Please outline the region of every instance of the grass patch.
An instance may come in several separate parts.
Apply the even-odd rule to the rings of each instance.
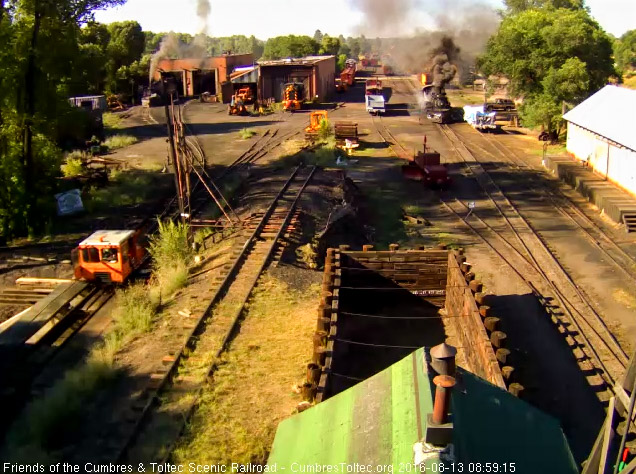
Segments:
[[[151,292],[156,300],[170,296],[187,284],[188,266],[192,261],[194,254],[192,248],[188,246],[187,239],[189,230],[188,226],[180,223],[176,224],[172,221],[163,222],[159,221],[158,234],[150,238],[149,247],[149,252],[153,259],[153,270],[155,286]]]
[[[634,296],[622,289],[615,289],[612,294],[615,301],[631,309],[636,309],[636,299]]]
[[[242,128],[238,133],[239,137],[244,140],[246,140],[251,138],[255,135],[257,135],[257,132],[251,129],[246,128]]]
[[[90,357],[86,364],[76,369],[69,371],[61,381],[55,384],[45,397],[37,400],[29,405],[23,419],[13,427],[7,438],[6,452],[15,461],[32,462],[39,462],[49,464],[58,460],[55,452],[65,446],[65,442],[80,428],[82,408],[88,399],[111,382],[116,374],[111,365]]]
[[[632,75],[631,77],[624,77],[623,87],[624,85],[624,87],[632,89],[636,89],[636,75]]]
[[[120,116],[111,112],[105,112],[102,116],[103,125],[107,129],[120,129],[122,120]]]
[[[548,145],[546,152],[547,155],[562,155],[567,153],[567,149],[565,144],[557,144],[553,145]],[[531,154],[537,156],[543,156],[543,147],[531,150]]]
[[[318,301],[319,285],[313,285],[305,291],[296,290],[267,273],[261,278],[250,302],[247,316],[229,354],[224,356],[214,377],[214,382],[204,394],[189,426],[174,452],[172,461],[176,463],[193,462],[203,464],[215,463],[228,464],[232,462],[265,464],[279,422],[291,415],[301,398],[291,387],[303,382],[306,364],[311,360],[311,336],[315,327],[314,316]]]
[[[110,180],[109,185],[103,188],[92,187],[89,191],[84,203],[86,208],[89,213],[102,212],[115,207],[129,206],[143,203],[156,196],[157,188],[159,181],[159,175],[150,172],[136,171],[116,171],[112,170],[110,176]]]
[[[136,137],[129,135],[116,134],[109,137],[104,141],[104,145],[107,149],[112,150],[129,146],[133,144],[137,143],[138,139]]]
[[[323,140],[328,138],[333,135],[333,130],[330,121],[327,119],[322,119],[320,122],[318,132],[318,136]]]
[[[87,157],[82,151],[77,150],[72,152],[67,155],[65,164],[62,164],[61,167],[62,174],[66,177],[73,177],[82,175],[85,172],[84,163]]]
[[[388,248],[389,243],[402,243],[407,237],[404,223],[402,220],[402,205],[399,184],[393,183],[387,183],[381,188],[378,186],[374,187],[364,188],[365,197],[367,198],[368,206],[373,218],[372,224],[375,229],[374,242],[382,248]]]

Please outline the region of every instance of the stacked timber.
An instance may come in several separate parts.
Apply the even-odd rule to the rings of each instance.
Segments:
[[[471,270],[471,266],[467,261],[462,248],[458,251],[449,253],[446,309],[447,315],[454,325],[464,351],[470,371],[517,396],[525,389],[521,384],[516,382],[516,375],[514,367],[510,363],[511,352],[507,347],[507,334],[499,329],[499,319],[492,314],[487,295],[483,291],[483,284],[475,278],[475,274]]]

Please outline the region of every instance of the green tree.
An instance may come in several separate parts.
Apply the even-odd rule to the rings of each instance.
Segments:
[[[317,29],[314,34],[313,36],[313,40],[317,43],[319,44],[321,43],[323,38],[323,33],[320,31],[322,30]]]
[[[136,79],[129,74],[130,67],[134,62],[139,60],[144,52],[145,46],[145,36],[140,25],[136,21],[114,22],[108,25],[110,37],[107,48],[107,55],[108,59],[106,67],[107,77],[106,89],[111,93],[126,92],[131,91],[131,82]]]
[[[510,94],[524,98],[523,117],[529,126],[541,125],[550,131],[558,131],[561,123],[560,117],[562,102],[577,103],[606,84],[609,77],[615,74],[612,58],[612,43],[607,35],[585,10],[543,8],[526,10],[504,18],[497,33],[489,40],[485,53],[478,61],[481,70],[486,76],[503,75],[510,79]]]
[[[357,38],[348,37],[347,40],[347,46],[349,46],[351,56],[357,59],[361,53],[361,49],[360,40]]]
[[[340,35],[338,39],[339,39],[340,43],[340,47],[338,51],[338,55],[344,55],[348,57],[350,57],[352,53],[351,54],[351,49],[343,35]],[[357,55],[356,58],[357,60]]]
[[[322,41],[319,50],[319,54],[328,55],[337,55],[340,48],[340,40],[337,38],[331,37],[325,34],[322,39]]]
[[[0,53],[2,67],[0,95],[0,175],[3,184],[0,188],[0,231],[3,238],[37,232],[46,221],[55,184],[53,177],[59,170],[59,149],[54,145],[60,120],[70,109],[67,96],[74,82],[74,66],[79,54],[81,39],[80,25],[90,22],[94,10],[123,3],[123,0],[15,0],[10,2],[0,2],[0,35],[3,46]]]
[[[267,59],[277,59],[289,57],[300,57],[318,54],[319,45],[309,36],[303,36],[289,35],[271,38],[266,41],[264,48],[263,57]]]
[[[636,70],[636,28],[625,33],[618,39],[614,43],[614,54],[616,65],[619,70],[623,74]]]
[[[548,7],[555,8],[573,9],[573,10],[586,8],[584,0],[503,0],[506,7],[506,12],[509,14],[516,14],[531,9],[536,9]]]

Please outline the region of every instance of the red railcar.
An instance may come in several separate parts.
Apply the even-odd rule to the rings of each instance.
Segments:
[[[354,84],[355,76],[355,68],[351,67],[347,67],[340,75],[341,82],[347,86],[349,87],[353,85]]]

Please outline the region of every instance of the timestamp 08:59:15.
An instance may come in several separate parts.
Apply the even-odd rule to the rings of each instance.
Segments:
[[[516,473],[516,466],[514,462],[507,463],[497,462],[472,462],[468,463],[462,462],[443,462],[435,462],[428,466],[423,463],[419,465],[411,464],[405,464],[401,465],[400,473],[466,473],[472,474],[475,473]]]

